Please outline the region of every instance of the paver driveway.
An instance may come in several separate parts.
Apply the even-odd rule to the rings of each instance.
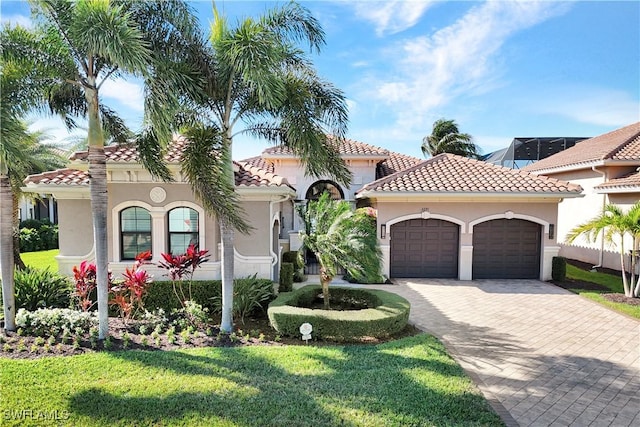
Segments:
[[[406,279],[396,281],[400,287],[384,287],[408,298],[412,304],[410,319],[416,325],[440,338],[454,357],[473,378],[501,415],[508,425],[535,426],[640,426],[640,322],[609,310],[570,292],[543,282],[528,280],[521,281],[491,280],[469,282],[437,279]]]

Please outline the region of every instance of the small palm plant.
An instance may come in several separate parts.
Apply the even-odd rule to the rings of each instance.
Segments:
[[[325,309],[330,309],[329,285],[337,273],[338,268],[342,266],[354,277],[365,275],[370,272],[380,272],[381,252],[377,243],[375,232],[371,233],[370,219],[363,215],[358,215],[353,212],[348,202],[331,200],[330,194],[325,191],[317,201],[309,201],[306,206],[300,206],[296,209],[304,224],[304,229],[301,233],[302,246],[299,252],[299,257],[307,250],[313,252],[320,265],[320,277]]]
[[[625,297],[640,297],[640,275],[636,278],[635,274],[636,260],[636,252],[640,245],[640,201],[634,204],[626,213],[616,205],[607,205],[601,214],[594,218],[584,223],[577,226],[570,231],[566,239],[570,243],[574,242],[579,236],[585,236],[589,242],[595,241],[599,233],[603,231],[603,237],[605,241],[614,246],[619,246],[621,265],[621,272]],[[626,271],[624,239],[627,235],[632,237],[632,245],[631,268],[630,281],[627,277]]]

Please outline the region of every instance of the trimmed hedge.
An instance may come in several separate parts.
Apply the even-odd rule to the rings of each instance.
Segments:
[[[148,293],[143,297],[144,307],[149,311],[161,308],[166,311],[170,311],[173,309],[179,309],[182,307],[179,300],[174,293],[171,281],[155,281],[149,285]],[[200,305],[204,308],[208,308],[211,313],[216,312],[216,301],[221,300],[222,288],[222,282],[219,280],[209,280],[205,281],[193,281],[191,287],[192,300]],[[237,299],[237,293],[242,290],[247,288],[247,283],[255,283],[257,288],[264,289],[273,289],[273,282],[268,279],[247,278],[234,280],[234,293]],[[185,293],[188,297],[189,284],[187,282],[182,285]],[[238,301],[233,304],[237,305]]]
[[[363,289],[332,287],[330,292],[332,299],[341,299],[347,297],[353,297],[366,300],[371,308],[360,310],[348,310],[344,311],[313,309],[301,307],[310,304],[321,291],[321,287],[317,285],[309,285],[295,291],[279,295],[268,307],[268,316],[272,327],[285,336],[300,336],[299,328],[301,324],[307,322],[313,326],[313,338],[329,339],[339,341],[358,341],[365,337],[383,338],[400,331],[407,325],[410,308],[410,303],[401,296],[386,291]]]
[[[567,259],[564,257],[552,257],[552,279],[555,281],[565,281],[566,277]]]
[[[304,268],[305,266],[299,255],[298,251],[287,251],[282,254],[282,263],[293,263],[293,281],[297,283],[303,282],[308,279],[304,273]]]
[[[282,262],[280,268],[279,287],[278,292],[291,292],[294,279],[294,264],[289,262]]]

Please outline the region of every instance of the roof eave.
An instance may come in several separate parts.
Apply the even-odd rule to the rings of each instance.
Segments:
[[[615,194],[636,193],[640,193],[640,185],[631,185],[627,186],[604,187],[602,188],[594,187],[594,192],[597,194]]]
[[[409,198],[432,199],[468,199],[473,198],[490,199],[503,198],[514,199],[518,198],[523,199],[536,199],[555,198],[559,199],[584,197],[584,193],[572,192],[533,192],[525,193],[503,192],[408,192],[394,192],[370,190],[366,190],[357,193],[356,198],[359,199],[365,198],[386,199],[405,199]]]
[[[640,165],[640,159],[628,160],[604,159],[606,160],[599,160],[572,164],[555,167],[539,169],[522,169],[525,171],[537,175],[544,175],[567,172],[578,170],[591,169],[592,167],[615,166],[631,166]]]

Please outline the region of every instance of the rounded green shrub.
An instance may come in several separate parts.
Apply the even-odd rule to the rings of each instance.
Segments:
[[[309,285],[289,293],[280,294],[268,307],[268,316],[272,327],[284,336],[300,336],[299,328],[302,323],[310,323],[313,328],[312,337],[340,341],[358,341],[366,337],[383,338],[398,332],[405,328],[407,324],[410,310],[410,303],[404,298],[396,294],[380,290],[331,287],[331,294],[333,299],[340,299],[350,297],[367,301],[369,308],[358,310],[348,310],[342,311],[305,308],[322,292],[319,285]]]

